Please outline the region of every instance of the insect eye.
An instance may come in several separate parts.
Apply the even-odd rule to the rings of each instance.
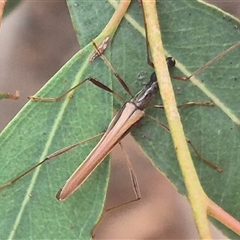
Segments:
[[[168,68],[171,68],[175,66],[176,62],[174,58],[170,57],[169,56],[166,60],[167,62]]]

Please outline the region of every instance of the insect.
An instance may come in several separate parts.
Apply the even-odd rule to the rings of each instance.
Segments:
[[[110,124],[107,130],[98,144],[92,151],[86,159],[72,175],[66,183],[62,189],[60,189],[56,196],[58,200],[64,200],[68,197],[79,188],[96,168],[105,158],[116,144],[130,131],[133,126],[141,120],[144,116],[144,110],[149,104],[154,95],[157,93],[158,89],[157,79],[155,73],[153,73],[150,78],[150,80],[143,89],[134,96],[130,101],[125,103],[121,109],[118,112]],[[169,69],[175,66],[175,61],[171,58],[167,58],[167,63]],[[136,177],[132,177],[135,190],[138,199],[140,195],[135,178]]]
[[[68,180],[64,186],[58,192],[56,196],[58,200],[65,200],[79,188],[109,153],[116,144],[129,132],[133,126],[141,120],[144,116],[144,111],[158,90],[157,78],[155,72],[151,74],[150,80],[142,90],[132,97],[130,101],[126,102],[113,119],[100,141],[81,165],[77,169]],[[0,190],[14,183],[43,163],[73,148],[89,140],[100,136],[100,134],[76,144],[69,146],[54,153],[45,158],[45,159],[22,174],[13,180],[1,186],[0,185]],[[116,93],[96,79],[92,78],[87,78],[57,98],[49,98],[29,97],[33,100],[38,101],[58,101],[74,89],[88,81],[101,88],[116,95],[120,98]],[[115,75],[125,89],[131,95],[132,95],[127,86],[113,68],[108,60],[103,56],[101,51],[99,51],[98,55],[102,55],[107,65],[111,67]],[[140,193],[135,175],[130,166],[129,169],[137,199],[140,199]],[[203,158],[189,139],[186,139],[200,158],[212,167],[220,171],[222,170],[216,165]],[[169,70],[170,69],[175,66],[175,60],[170,57],[166,59]],[[191,102],[183,105],[211,105],[209,102],[201,103]],[[160,123],[164,127],[168,130],[168,127]],[[156,105],[156,107],[161,107],[163,106]],[[98,49],[96,45],[94,44],[95,48]]]
[[[81,204],[80,203],[75,205],[77,205],[77,208],[81,209],[81,205],[80,207]],[[75,200],[76,198],[76,196],[71,199],[72,201],[72,199]],[[78,216],[80,215],[76,214],[78,218],[80,217]],[[67,209],[71,211],[73,209]],[[59,205],[61,204],[57,203],[55,203]],[[62,212],[59,214],[64,214]],[[65,146],[67,145],[63,145],[61,146]],[[55,175],[53,178],[55,179]],[[199,56],[200,58],[202,57],[200,56]],[[52,180],[53,182],[55,181],[53,180]],[[76,200],[79,201],[79,199]],[[183,93],[184,95],[184,90]],[[75,141],[74,139],[73,142]],[[69,203],[68,201],[67,204]],[[97,74],[96,76],[98,76]],[[37,103],[36,105],[38,105]],[[41,105],[40,103],[39,105]],[[108,123],[107,121],[106,123]],[[19,185],[21,185],[20,183]],[[95,65],[95,62],[94,63]],[[199,66],[200,66],[200,65],[199,64]],[[81,150],[80,149],[80,151],[81,151]],[[79,159],[78,158],[78,160],[79,160]],[[60,186],[59,185],[59,187],[60,187]],[[11,189],[10,188],[10,190],[11,190]],[[36,188],[36,190],[37,190],[37,189]],[[56,190],[57,190],[57,189],[56,188]],[[35,194],[34,195],[35,197]],[[50,198],[51,198],[51,197],[50,196]],[[52,196],[52,198],[53,198],[53,197]],[[34,199],[33,198],[33,200],[34,200]],[[32,202],[33,202],[33,201],[32,200]],[[62,204],[62,206],[63,206],[63,205]],[[65,206],[66,206],[66,205],[65,204]],[[69,217],[69,219],[70,219],[70,218]],[[67,223],[66,224],[67,226]]]
[[[158,89],[156,79],[155,73],[153,73],[150,78],[149,82],[137,95],[133,97],[131,101],[126,103],[121,109],[115,117],[104,136],[98,145],[94,149],[83,163],[73,174],[62,188],[58,192],[56,196],[58,200],[62,201],[66,199],[78,189],[90,175],[94,170],[104,159],[114,145],[129,131],[132,126],[142,118],[144,114],[143,110],[149,103],[151,99]],[[82,143],[78,143],[73,145],[54,153],[32,168],[17,178],[2,186],[0,188],[1,189],[14,183],[41,164],[81,144]],[[130,174],[134,188],[133,188],[136,198],[134,201],[140,199],[141,195],[136,176],[130,166]],[[89,80],[94,84],[101,87],[111,93],[111,89],[108,89],[106,85],[102,85],[95,79],[86,79],[81,83],[83,83]],[[174,62],[170,57],[167,61],[170,68],[174,66]],[[119,135],[113,136],[119,128],[120,130]],[[124,117],[130,121],[124,123]],[[117,125],[119,124],[124,124],[121,126]],[[99,135],[92,138],[98,137]],[[104,144],[100,147],[98,146]]]
[[[156,82],[156,76],[153,74],[150,79],[150,82],[134,97],[122,107],[110,125],[107,131],[100,142],[101,144],[106,138],[106,136],[111,136],[107,134],[115,133],[117,124],[121,123],[123,118],[124,117],[131,113],[138,114],[129,120],[132,120],[126,123],[122,129],[120,126],[121,132],[116,136],[112,136],[112,138],[107,138],[108,144],[104,143],[103,148],[99,149],[99,145],[97,145],[89,156],[70,178],[61,190],[58,192],[57,197],[59,200],[63,200],[70,196],[74,191],[81,186],[83,182],[87,179],[94,169],[102,162],[104,158],[118,141],[127,134],[131,127],[143,117],[144,113],[144,109],[148,104],[157,89]],[[49,156],[40,163],[35,166],[12,181],[1,186],[0,185],[0,189],[1,189],[14,183],[31,171],[44,162],[57,156],[79,145],[81,144],[77,143],[77,144],[67,147]],[[116,95],[117,94],[106,86],[100,83],[97,79],[91,78],[87,78],[73,88],[68,91],[56,99],[56,98],[49,99],[48,97],[47,101],[56,101],[60,99],[73,90],[87,81],[89,81],[98,86]],[[226,54],[233,49],[230,49],[208,63],[202,68],[194,73],[193,75],[204,69],[210,65],[214,61],[222,57]],[[218,166],[212,164],[203,158],[189,140],[188,140],[190,144],[200,158],[216,169],[221,170]],[[98,52],[97,56],[101,55],[104,50],[109,38],[105,38],[107,42],[104,41],[99,52]],[[117,76],[115,70],[114,72],[118,79],[126,90],[132,95],[130,91],[124,82]],[[31,98],[38,101],[45,101],[45,100],[35,97]],[[98,159],[92,156],[93,153],[98,155]],[[192,103],[190,105],[200,105],[202,104]],[[185,79],[178,79],[183,80],[188,80],[191,76]],[[131,111],[124,115],[120,115],[127,112],[127,111]],[[139,106],[137,106],[137,102],[141,102]],[[170,59],[166,60],[171,64],[170,63]],[[99,150],[101,154],[99,156]],[[112,139],[114,140],[112,144]],[[108,64],[110,67],[112,66]]]
[[[66,183],[63,188],[58,191],[57,196],[57,200],[64,200],[67,198],[81,186],[90,175],[96,168],[104,159],[112,149],[130,130],[133,126],[143,118],[144,114],[144,110],[149,104],[151,100],[158,90],[158,86],[156,76],[154,72],[150,78],[150,80],[142,90],[133,97],[130,101],[125,103],[121,109],[118,112],[110,124],[107,130],[98,144],[89,155],[83,163],[73,174]],[[36,165],[15,179],[1,186],[0,185],[0,189],[4,188],[14,183],[40,165],[44,162],[65,152],[79,145],[78,143],[67,147],[49,156],[41,162]],[[96,79],[89,78],[82,81],[82,84],[88,80],[94,84],[110,92],[114,92],[106,86],[97,81]],[[167,58],[167,62],[169,69],[175,66],[175,61],[171,58]],[[135,186],[137,186],[136,178],[132,173],[131,175]],[[46,101],[53,99],[44,99],[31,97],[35,100]],[[136,192],[139,199],[140,196],[136,187]],[[61,97],[66,95],[64,93]],[[95,136],[98,137],[99,135]]]

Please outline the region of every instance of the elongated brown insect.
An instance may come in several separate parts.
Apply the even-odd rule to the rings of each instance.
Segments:
[[[158,86],[155,71],[151,76],[149,81],[142,90],[137,93],[129,102],[126,102],[116,115],[110,124],[107,130],[99,142],[86,159],[72,175],[66,183],[63,188],[59,190],[56,196],[58,200],[64,200],[77,190],[86,180],[96,168],[105,158],[113,148],[131,129],[138,122],[144,117],[144,110],[149,104],[154,95],[158,92]],[[42,161],[31,168],[13,180],[1,186],[0,185],[0,190],[14,183],[45,162],[83,143],[100,136],[102,133],[86,140],[67,147],[56,152],[47,157]],[[42,101],[57,101],[74,89],[89,80],[91,82],[95,85],[118,96],[118,95],[109,88],[95,79],[91,78],[87,78],[64,94],[57,98],[46,98],[44,99],[36,97],[29,97],[33,100]],[[134,189],[137,199],[140,199],[140,193],[138,187],[137,181],[132,171],[131,173]],[[175,66],[175,60],[172,58],[167,58],[167,63],[169,69]],[[128,88],[124,82],[123,87],[129,92]],[[118,79],[120,77],[115,73]]]
[[[65,184],[62,189],[60,189],[56,196],[58,200],[64,200],[77,190],[85,181],[96,168],[104,159],[118,142],[130,131],[133,126],[141,120],[144,116],[144,110],[149,104],[151,100],[158,90],[158,85],[156,76],[155,71],[151,76],[149,81],[142,90],[135,95],[130,101],[125,103],[121,109],[118,112],[110,124],[107,130],[100,141],[85,160],[79,167],[72,175]],[[169,69],[175,66],[175,60],[171,58],[167,58],[167,63]],[[137,196],[139,199],[138,189],[136,189]]]
[[[144,117],[144,110],[149,104],[154,95],[158,90],[157,78],[156,77],[155,72],[151,75],[150,80],[142,90],[134,96],[133,95],[125,83],[116,72],[108,60],[99,51],[99,54],[110,68],[111,68],[118,80],[126,91],[133,97],[128,103],[127,101],[118,112],[100,141],[85,160],[67,181],[63,188],[59,190],[56,196],[58,200],[64,200],[77,190],[86,180],[96,168],[100,164],[113,148],[131,129],[138,122]],[[72,149],[82,144],[83,143],[100,136],[100,134],[80,142],[62,149],[50,155],[40,162],[13,180],[6,183],[0,186],[0,190],[14,183],[45,162]],[[58,101],[72,91],[87,81],[89,81],[95,85],[113,94],[122,99],[118,94],[94,78],[87,78],[63,94],[56,98],[48,98],[30,97],[30,99],[38,101]],[[202,157],[190,140],[186,138],[186,140],[192,147],[200,159],[215,169],[221,172],[221,168]],[[140,194],[137,182],[133,172],[129,168],[137,200],[140,198]],[[205,65],[207,65],[208,66],[238,46],[238,43],[231,48],[222,53]],[[209,102],[202,103],[190,102],[180,106],[197,105],[212,106]],[[176,64],[173,58],[167,58],[168,67],[171,68]],[[150,116],[147,116],[156,121],[166,129],[169,130],[168,127]],[[185,81],[189,79],[192,75],[187,78],[178,78],[176,79]],[[96,49],[99,50],[95,43],[93,43]],[[157,107],[163,107],[160,105],[154,105]],[[201,69],[201,70],[205,69],[205,66]],[[197,74],[198,70],[194,73]]]
[[[128,134],[132,127],[142,119],[145,114],[144,110],[149,104],[153,97],[158,91],[158,86],[155,71],[151,76],[149,81],[142,90],[137,93],[130,101],[126,102],[116,115],[110,124],[107,130],[104,134],[99,142],[88,156],[67,181],[65,185],[57,192],[56,198],[61,201],[66,199],[78,189],[87,179],[91,174],[110,152],[117,143]],[[13,180],[1,186],[0,185],[0,190],[14,183],[45,162],[62,154],[83,143],[100,136],[100,134],[88,139],[62,149],[50,155],[24,173]],[[33,100],[40,101],[58,101],[68,93],[79,86],[88,81],[99,87],[120,97],[112,90],[97,80],[92,78],[87,78],[71,89],[57,98],[49,98],[29,97]],[[222,170],[216,165],[203,158],[188,138],[187,141],[192,147],[200,159],[219,171]],[[138,186],[138,184],[133,172],[129,168],[136,197],[140,200],[140,192]],[[126,85],[112,67],[106,58],[102,56],[106,62],[112,69],[117,78],[123,86],[131,95],[130,91]],[[166,59],[169,69],[175,66],[175,60],[170,57]],[[184,105],[209,105],[209,103],[196,103],[192,102]],[[165,129],[169,130],[168,127],[160,123]],[[162,107],[158,105],[155,107]]]
[[[142,90],[134,96],[133,95],[125,83],[115,71],[110,63],[98,49],[95,43],[93,43],[98,53],[114,73],[118,80],[126,91],[133,97],[128,103],[127,101],[118,112],[100,141],[86,159],[72,175],[65,184],[62,189],[59,190],[56,196],[58,200],[64,200],[77,190],[86,180],[96,168],[104,159],[118,142],[130,131],[132,127],[142,119],[144,115],[144,110],[149,104],[154,94],[158,91],[158,87],[155,72],[151,75],[150,80]],[[60,150],[50,155],[40,162],[13,180],[6,183],[0,186],[0,190],[14,183],[45,162],[68,151],[73,148],[82,144],[83,143],[100,136],[101,134],[95,136]],[[94,78],[87,78],[63,94],[56,98],[48,98],[30,97],[30,99],[38,101],[58,101],[69,93],[87,81],[91,82],[95,85],[107,91],[112,93],[118,97],[121,98],[118,94]],[[201,71],[239,46],[239,42],[216,57],[190,76],[186,78],[175,77],[176,79],[185,81]],[[222,171],[223,170],[216,165],[203,158],[189,139],[185,139],[192,147],[198,156],[199,158],[218,171]],[[135,176],[130,170],[131,175],[135,192],[138,199],[140,198],[140,194]],[[208,102],[202,103],[191,102],[180,106],[195,105],[199,105],[212,106]],[[168,67],[171,68],[175,65],[175,61],[171,58],[167,58]],[[169,130],[167,126],[159,122],[165,129]],[[160,105],[154,105],[157,107],[163,107]],[[151,116],[147,116],[155,120]]]

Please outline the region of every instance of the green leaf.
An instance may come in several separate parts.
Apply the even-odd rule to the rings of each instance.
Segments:
[[[89,238],[91,229],[99,217],[104,202],[109,169],[108,161],[104,161],[81,188],[65,202],[57,202],[54,197],[56,192],[90,151],[96,142],[92,141],[58,157],[58,159],[46,164],[14,185],[3,190],[0,202],[1,214],[5,216],[0,226],[2,239],[11,238],[21,239],[32,238],[73,238],[84,239]],[[187,136],[204,156],[223,168],[224,173],[218,173],[205,164],[199,161],[193,152],[194,161],[204,189],[211,199],[217,203],[236,218],[240,220],[238,200],[240,196],[238,189],[240,164],[238,140],[240,136],[239,123],[239,63],[240,49],[238,48],[199,74],[196,78],[204,84],[204,89],[189,82],[181,82],[173,80],[179,104],[191,101],[214,101],[217,97],[224,107],[191,107],[179,109]],[[0,153],[1,159],[1,182],[11,179],[41,160],[47,155],[57,150],[101,132],[106,129],[111,119],[113,110],[119,109],[122,104],[110,94],[87,83],[73,92],[73,98],[67,97],[58,103],[47,103],[29,102],[3,132],[0,137],[1,145]],[[167,52],[176,59],[181,73],[177,70],[172,71],[171,76],[183,75],[194,71],[238,41],[240,25],[238,21],[227,14],[196,1],[162,1],[158,2],[159,15],[164,44]],[[100,33],[115,10],[108,2],[84,1],[84,3],[69,1],[69,6],[79,41],[85,48],[74,56],[48,83],[37,95],[43,97],[56,97],[87,76],[95,77],[127,99],[131,99],[112,75],[109,69],[99,57],[91,65],[88,61],[93,47],[87,44]],[[131,4],[127,18],[122,23],[107,50],[106,55],[122,78],[126,81],[133,93],[137,93],[142,88],[142,84],[148,81],[153,69],[147,65],[146,52],[142,14],[139,4],[135,1]],[[158,169],[164,172],[181,192],[186,193],[172,144],[170,134],[150,119],[145,118],[140,125],[131,132]],[[163,110],[150,108],[145,112],[166,123]],[[221,226],[221,230],[230,238],[237,237],[231,231]],[[161,103],[160,98],[156,97],[154,103]],[[206,96],[207,89],[212,95]]]
[[[89,235],[94,223],[99,217],[105,198],[109,168],[108,161],[102,164],[76,195],[65,202],[57,202],[54,196],[58,189],[62,186],[69,176],[90,151],[96,143],[95,141],[81,147],[61,156],[56,160],[37,169],[33,174],[26,177],[19,183],[3,190],[0,203],[3,216],[9,216],[1,222],[1,235],[4,239],[11,238],[45,238],[53,238],[57,236],[63,238],[76,238],[85,239]],[[55,151],[101,132],[106,128],[112,117],[112,108],[108,106],[112,104],[112,94],[103,94],[101,89],[93,87],[91,83],[86,83],[71,98],[67,97],[59,102],[48,103],[30,102],[22,109],[18,115],[1,134],[1,182],[16,176],[51,153]],[[92,65],[88,62],[94,47],[90,44],[71,59],[48,83],[37,95],[42,96],[57,96],[76,84],[79,80],[84,79],[100,68],[104,69],[99,75],[106,85],[111,86],[109,71],[100,60],[98,64]]]

